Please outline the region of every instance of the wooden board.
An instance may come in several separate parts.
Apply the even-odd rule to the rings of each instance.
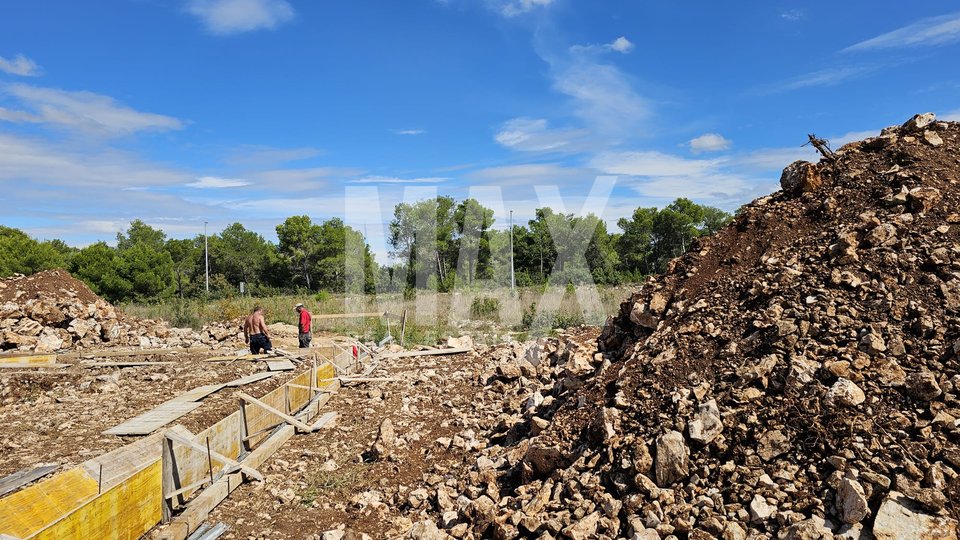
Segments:
[[[153,362],[145,361],[143,362],[81,362],[81,366],[90,368],[109,367],[131,367],[154,366],[160,366],[177,364],[176,362],[168,361],[157,361]]]
[[[101,490],[105,491],[121,483],[160,458],[162,434],[153,434],[80,464],[92,478],[101,480]]]
[[[52,472],[58,468],[57,464],[45,465],[23,469],[0,479],[0,497],[17,490],[26,485]]]
[[[200,402],[180,401],[175,399],[166,402],[155,408],[143,414],[105,431],[103,433],[109,435],[144,435],[149,434],[201,406]]]
[[[261,354],[253,355],[247,354],[249,355],[227,355],[210,357],[205,359],[204,361],[211,362],[240,361],[254,361],[272,357],[274,355],[266,354]]]
[[[277,373],[269,372],[258,372],[226,383],[225,386],[230,387],[235,387],[242,386],[263,380],[274,376]]]
[[[413,357],[424,356],[433,356],[458,354],[471,352],[473,348],[458,348],[438,349],[422,351],[409,351],[394,353],[389,353],[378,355],[377,358],[382,359],[393,359]]]
[[[138,539],[161,520],[162,489],[161,482],[161,464],[158,460],[128,479],[95,497],[30,538],[37,540],[56,540],[70,538],[132,540]]]
[[[223,383],[218,384],[207,385],[198,387],[179,395],[170,401],[191,402],[199,401],[213,393],[217,392],[227,385]]]
[[[210,348],[203,347],[201,348],[174,348],[152,349],[104,349],[84,350],[62,354],[59,356],[62,358],[93,358],[98,357],[103,358],[129,356],[154,355],[176,354],[181,353],[190,354],[194,353],[213,352]]]
[[[36,369],[59,368],[66,368],[71,366],[71,364],[65,364],[61,363],[53,364],[43,364],[21,363],[0,363],[0,369]]]
[[[171,492],[197,483],[209,477],[208,463],[206,453],[197,451],[190,447],[173,442],[168,448],[169,459],[165,465],[170,470],[164,470],[164,492]],[[211,450],[233,459],[239,459],[243,450],[242,439],[243,433],[242,416],[239,410],[196,435],[195,440],[205,443],[209,438]],[[179,508],[197,489],[186,491],[169,503],[171,509]],[[214,462],[214,474],[223,470],[222,465]]]
[[[47,355],[0,355],[0,364],[19,364],[24,365],[47,364],[55,364],[57,359],[57,354],[49,354]]]
[[[92,477],[80,466],[50,477],[0,500],[0,533],[23,539],[28,538],[98,494],[98,486],[96,478]]]
[[[270,360],[266,361],[267,366],[269,371],[291,371],[295,369],[295,365],[291,361],[287,359],[282,359],[278,360]]]

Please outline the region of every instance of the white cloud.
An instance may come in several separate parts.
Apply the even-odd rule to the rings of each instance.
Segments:
[[[956,121],[960,122],[960,109],[959,109],[946,113],[939,118],[944,121]]]
[[[189,187],[200,189],[216,189],[240,187],[251,185],[251,182],[239,179],[232,179],[209,176],[197,178],[197,181],[186,184]]]
[[[730,149],[733,142],[719,134],[713,133],[707,133],[690,140],[688,143],[690,150],[695,154],[706,152],[716,152]]]
[[[954,13],[926,18],[895,30],[855,44],[843,50],[843,52],[856,52],[897,48],[904,48],[946,45],[960,41],[960,13]]]
[[[795,90],[810,87],[833,86],[849,80],[860,78],[876,71],[884,66],[876,65],[862,65],[858,66],[845,66],[828,68],[804,74],[791,80],[781,83],[768,86],[761,89],[761,93],[772,93]]]
[[[228,35],[263,29],[273,29],[290,20],[295,16],[294,8],[285,0],[189,0],[187,7],[188,12],[200,18],[209,32],[218,35]]]
[[[608,174],[636,176],[666,177],[700,175],[705,174],[716,169],[723,161],[718,159],[690,159],[654,151],[635,151],[633,152],[608,152],[597,155],[591,161],[592,166]]]
[[[606,46],[611,49],[618,52],[623,53],[628,53],[634,49],[635,45],[624,36],[619,37],[611,43]]]
[[[160,131],[177,130],[184,127],[183,121],[169,116],[137,111],[116,101],[111,97],[89,92],[79,92],[17,84],[4,87],[6,93],[16,98],[33,113],[0,109],[0,120],[48,124],[83,133],[113,136],[127,135],[142,131]]]
[[[554,129],[549,127],[549,122],[545,119],[523,118],[514,118],[504,123],[494,137],[497,143],[505,147],[515,150],[531,152],[546,152],[572,150],[576,148],[578,141],[582,140],[588,133],[581,129],[560,128]]]
[[[350,183],[361,184],[433,184],[445,182],[450,179],[446,177],[433,177],[411,178],[405,178],[381,176],[368,176],[362,178],[354,179],[349,181]]]
[[[0,182],[9,181],[20,187],[26,182],[71,187],[69,191],[84,192],[81,188],[95,186],[109,187],[113,189],[170,185],[182,185],[194,179],[186,173],[148,163],[128,153],[107,149],[92,152],[88,150],[80,151],[51,144],[45,141],[8,135],[0,133]]]
[[[331,167],[313,167],[309,168],[285,169],[276,169],[256,172],[250,175],[263,184],[269,186],[272,190],[295,191],[309,190],[326,186],[333,180],[356,176],[363,173],[358,169]]]
[[[614,66],[578,59],[573,63],[558,70],[554,77],[554,89],[573,98],[575,103],[574,112],[597,133],[610,137],[614,137],[629,133],[635,133],[638,124],[650,116],[650,107],[649,103],[635,91],[626,75]]]
[[[530,12],[538,8],[545,8],[554,3],[554,0],[509,0],[497,2],[496,4],[500,13],[504,16],[510,18]]]
[[[625,37],[621,36],[614,40],[613,42],[601,45],[574,45],[570,47],[570,52],[576,54],[602,53],[603,52],[613,51],[626,54],[632,51],[636,46]]]
[[[502,186],[528,186],[536,184],[557,184],[580,183],[591,180],[596,175],[595,171],[585,168],[569,167],[556,163],[534,163],[484,168],[470,173],[465,177],[471,181]]]
[[[799,21],[805,19],[805,13],[798,9],[792,9],[781,12],[781,18],[785,20],[792,21]]]
[[[244,145],[231,152],[225,159],[227,163],[238,165],[267,165],[299,161],[319,156],[323,152],[319,149],[310,147],[290,148],[276,148],[253,145]]]
[[[16,57],[10,60],[0,56],[0,70],[9,74],[21,76],[36,76],[41,73],[41,69],[35,62],[19,53]]]
[[[393,130],[394,133],[398,135],[409,136],[414,136],[421,135],[426,133],[426,131],[422,129],[403,129],[399,130]]]

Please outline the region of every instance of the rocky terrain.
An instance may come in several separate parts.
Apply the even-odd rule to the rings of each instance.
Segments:
[[[546,370],[514,377],[501,370],[492,392],[530,398],[503,401],[512,420],[490,434],[486,459],[457,481],[451,517],[441,513],[440,524],[456,537],[623,538],[956,538],[960,507],[960,245],[960,187],[960,124],[939,122],[923,114],[872,139],[847,145],[817,164],[795,162],[783,172],[782,191],[744,207],[729,227],[702,242],[622,305],[621,313],[604,328],[595,356],[552,357]]]
[[[12,350],[26,352],[46,353],[69,349],[100,348],[106,346],[132,346],[146,349],[150,348],[214,346],[237,337],[240,332],[239,324],[219,324],[204,328],[199,333],[190,329],[172,328],[166,322],[158,320],[142,320],[127,316],[91,291],[85,284],[61,270],[52,270],[28,276],[17,276],[0,280],[0,351]]]
[[[210,516],[231,528],[224,538],[333,540],[359,538],[721,539],[957,539],[960,514],[960,182],[960,125],[920,115],[871,139],[846,145],[817,163],[796,162],[783,170],[782,190],[745,206],[727,228],[703,240],[629,298],[604,328],[571,329],[552,339],[477,348],[463,355],[384,358],[364,380],[348,382],[328,405],[339,413],[336,427],[290,440],[263,469],[267,481],[244,484]],[[34,393],[52,409],[78,392],[67,384]],[[19,321],[31,317],[29,293],[18,301]],[[65,319],[42,327],[70,331]],[[8,406],[29,408],[22,397]],[[220,328],[228,342],[232,323]]]

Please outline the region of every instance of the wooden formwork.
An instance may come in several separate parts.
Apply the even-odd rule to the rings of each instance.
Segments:
[[[243,404],[239,410],[183,443],[172,440],[160,432],[62,472],[0,499],[0,534],[19,539],[59,539],[66,538],[137,539],[185,505],[200,503],[200,508],[189,508],[176,518],[168,538],[185,538],[198,524],[199,515],[205,518],[207,505],[220,503],[242,480],[242,472],[219,459],[226,458],[250,473],[294,433],[294,428],[262,408]],[[316,416],[322,405],[339,386],[333,364],[325,362],[302,373],[259,399],[304,421]],[[186,431],[181,428],[172,428],[179,435]],[[262,432],[252,437],[247,434]]]

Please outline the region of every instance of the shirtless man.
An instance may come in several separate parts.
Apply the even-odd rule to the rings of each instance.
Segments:
[[[252,354],[259,354],[261,350],[268,353],[272,347],[263,314],[263,309],[258,305],[245,320],[243,326],[245,342],[249,343],[250,349]]]

